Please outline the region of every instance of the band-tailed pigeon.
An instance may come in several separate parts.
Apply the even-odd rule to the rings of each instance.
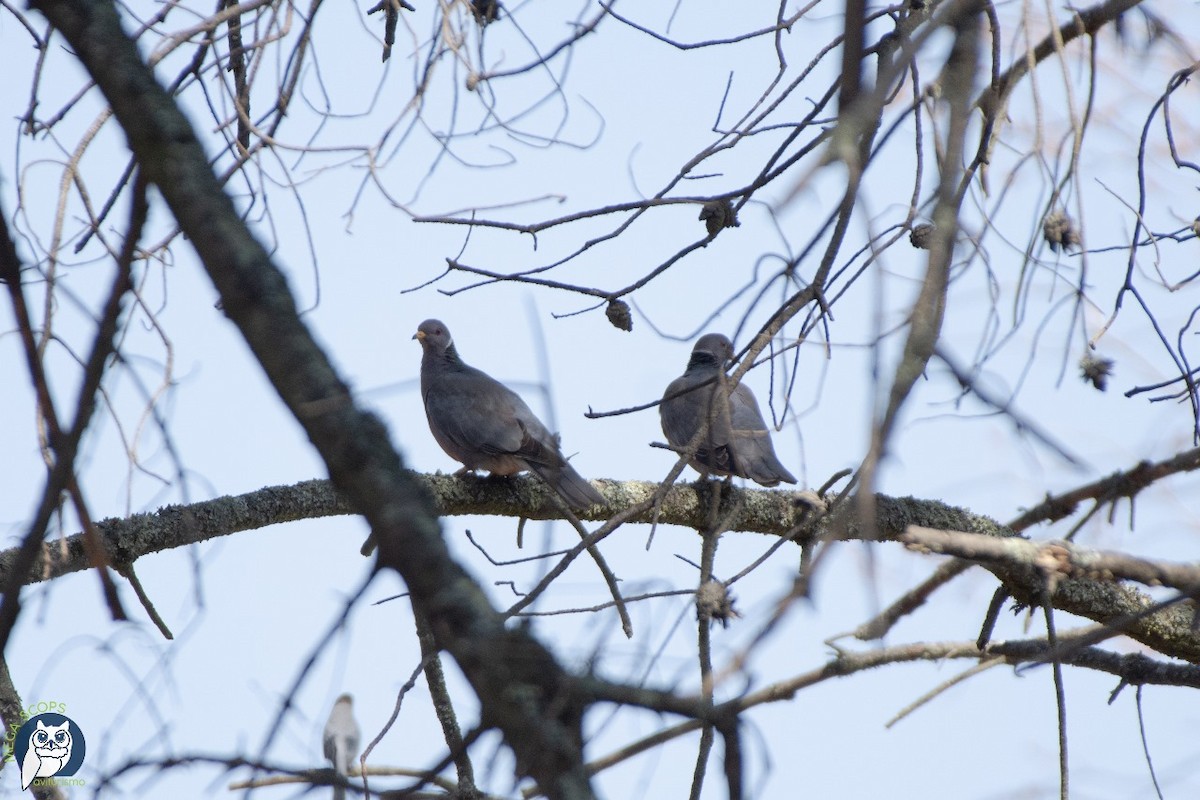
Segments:
[[[342,694],[337,698],[326,724],[323,735],[323,750],[325,757],[333,763],[334,770],[341,779],[345,779],[350,770],[351,762],[357,757],[360,740],[360,729],[353,715],[352,696],[348,694]],[[345,800],[345,787],[335,785],[333,791],[334,800]]]
[[[703,335],[696,343],[683,375],[673,381],[667,388],[660,406],[660,418],[663,431],[672,447],[683,449],[688,445],[705,422],[709,421],[708,433],[689,463],[695,470],[720,476],[733,475],[751,479],[764,486],[777,486],[780,482],[797,483],[795,479],[779,461],[774,451],[767,427],[752,391],[741,381],[731,394],[723,390],[725,366],[733,356],[732,343],[723,334]]]
[[[530,469],[557,492],[568,505],[577,510],[606,502],[604,497],[572,468],[560,452],[558,436],[551,433],[517,394],[485,373],[464,363],[459,357],[447,327],[438,320],[430,319],[421,323],[414,337],[422,346],[421,389],[429,425],[434,438],[446,453],[464,465],[463,471],[481,469],[504,477]]]

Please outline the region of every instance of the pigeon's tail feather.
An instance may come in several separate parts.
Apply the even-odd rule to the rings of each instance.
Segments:
[[[774,486],[782,482],[790,484],[796,484],[798,480],[776,459],[772,459],[771,462],[764,462],[751,465],[748,470],[748,477],[760,484],[769,487]]]
[[[341,786],[333,786],[333,800],[345,800],[345,788]]]
[[[791,484],[797,483],[795,477],[781,464],[772,447],[766,431],[757,432],[753,435],[738,439],[737,448],[737,474],[751,479],[763,486],[771,487],[783,482]]]
[[[560,465],[529,463],[529,467],[563,498],[562,499],[574,510],[583,510],[595,505],[604,505],[607,501],[597,490],[564,460]]]

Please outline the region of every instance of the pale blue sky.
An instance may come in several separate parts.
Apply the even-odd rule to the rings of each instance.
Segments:
[[[29,589],[8,662],[24,700],[59,699],[89,737],[88,781],[132,755],[255,754],[299,668],[371,568],[358,552],[365,525],[347,517],[278,526],[140,560],[135,569],[178,639],[164,642],[122,586],[132,623],[109,622],[94,574],[78,574]],[[414,223],[370,185],[354,201],[366,170],[345,151],[298,156],[283,149],[314,241],[321,300],[305,317],[365,404],[380,412],[409,465],[424,472],[458,468],[429,436],[415,383],[420,350],[410,338],[420,320],[434,315],[449,324],[463,359],[516,386],[541,414],[537,324],[545,335],[555,418],[571,461],[586,477],[657,480],[671,467],[654,411],[590,421],[582,413],[651,401],[685,365],[691,342],[660,339],[638,312],[632,334],[615,330],[600,311],[556,320],[589,304],[584,297],[505,284],[445,297],[458,278],[408,294],[463,250],[466,227]],[[576,48],[565,92],[520,124],[544,134],[570,109],[560,138],[594,147],[539,147],[493,131],[455,143],[455,155],[474,163],[515,164],[477,170],[447,158],[421,183],[436,147],[426,129],[386,138],[377,177],[392,197],[420,215],[564,194],[494,218],[531,221],[653,193],[709,141],[728,73],[735,72],[725,123],[762,91],[773,70],[773,50],[760,42],[682,54],[610,21]],[[1099,394],[1076,377],[1081,344],[1049,265],[1074,282],[1081,259],[1038,251],[1045,260],[1029,291],[1024,320],[980,380],[1002,396],[1021,385],[1015,406],[1084,460],[1076,470],[971,399],[956,407],[956,387],[937,364],[917,387],[880,479],[882,491],[943,500],[1006,520],[1053,492],[1190,447],[1191,421],[1185,406],[1122,397],[1127,388],[1169,377],[1171,367],[1136,310],[1127,308],[1100,345],[1118,364],[1110,391]],[[895,666],[818,686],[747,717],[747,793],[755,798],[827,797],[1036,798],[1057,796],[1057,732],[1050,670],[993,670],[951,690],[889,731],[886,720],[970,662]],[[324,476],[323,467],[254,364],[186,243],[178,241],[172,266],[151,268],[142,295],[170,342],[171,384],[158,403],[187,474],[178,482],[134,382],[116,370],[107,383],[127,437],[140,427],[138,457],[171,484],[134,472],[109,414],[100,413],[81,460],[83,486],[97,518]],[[863,458],[871,424],[873,336],[899,322],[922,273],[922,254],[901,241],[833,310],[831,359],[815,339],[803,348],[793,421],[774,437],[783,461],[810,487]],[[310,675],[267,758],[299,767],[321,765],[320,730],[335,696],[353,691],[365,742],[376,735],[419,657],[406,603],[368,604],[403,590],[394,575],[380,576]],[[797,253],[839,198],[844,174],[827,167],[772,219],[762,202],[777,202],[795,183],[787,178],[764,192],[731,228],[632,298],[664,332],[685,337],[752,275],[763,253]],[[815,668],[831,655],[823,640],[853,628],[931,571],[936,561],[889,545],[841,544],[817,579],[814,603],[797,606],[739,676],[720,688],[725,697]],[[538,619],[534,629],[566,664],[657,686],[696,686],[695,624],[690,603],[678,598],[631,607],[636,638],[625,640],[613,612]],[[350,3],[323,8],[315,48],[334,113],[313,143],[330,148],[374,145],[412,92],[411,36],[402,30],[388,68]],[[1170,73],[1186,62],[1165,50],[1145,61],[1123,54],[1106,74],[1083,176],[1091,246],[1122,244],[1132,231],[1131,212],[1097,182],[1133,203],[1135,132]],[[1130,690],[1107,706],[1113,678],[1066,670],[1073,798],[1152,797]],[[0,17],[0,50],[21,55],[0,88],[3,207],[11,215],[18,180],[29,201],[19,228],[47,243],[63,162],[96,111],[70,114],[50,139],[18,139],[15,118],[27,106],[31,54],[26,33],[6,14]],[[994,281],[1002,330],[1010,329],[1023,248],[1049,190],[1033,163],[1025,162],[988,237],[990,275],[978,261],[953,286],[944,344],[965,365],[976,353]],[[21,536],[43,480],[24,362],[16,336],[0,336],[0,486],[0,530],[8,547]],[[1197,559],[1198,480],[1180,476],[1139,498],[1136,533],[1122,504],[1113,523],[1088,526],[1079,543],[1181,561]],[[549,277],[608,288],[625,285],[703,233],[694,204],[659,211]],[[1192,691],[1155,687],[1144,691],[1147,737],[1167,797],[1195,797],[1200,698]],[[468,527],[499,560],[576,541],[566,525],[530,525],[519,553],[510,519],[445,519],[446,539],[503,608],[513,601],[504,579],[527,588],[540,567],[492,567],[464,538]],[[698,550],[695,532],[660,528],[648,553],[646,527],[628,526],[602,548],[627,591],[691,587]],[[616,217],[529,236],[474,230],[461,260],[502,272],[549,263],[613,224]],[[961,579],[892,633],[888,643],[973,639],[996,582],[982,571]],[[602,774],[596,785],[605,798],[684,797],[691,780],[695,735]],[[314,267],[294,194],[270,186],[270,223],[254,208],[255,229],[273,246],[303,309],[315,303]],[[734,590],[745,619],[713,634],[718,665],[740,650],[789,585],[799,554],[786,548]],[[899,136],[871,179],[847,248],[904,218],[911,189],[912,147]],[[421,682],[369,763],[422,768],[436,762],[443,746]],[[706,3],[682,5],[673,33],[689,41],[770,24],[775,6],[763,2],[739,11]],[[151,779],[142,771],[119,781],[125,797],[225,796],[229,776],[200,766]],[[1153,229],[1172,230],[1195,209],[1194,179],[1171,172],[1160,138],[1153,151]],[[778,137],[764,136],[701,167],[680,194],[707,194],[738,185]],[[588,757],[603,755],[674,720],[595,709]],[[151,391],[161,385],[168,351],[140,311],[122,350]],[[592,563],[581,559],[536,606],[541,610],[596,604],[608,596]],[[1089,257],[1088,336],[1101,326],[1123,273],[1123,253]],[[95,243],[62,271],[62,290],[94,307],[112,270]],[[477,105],[444,62],[424,113],[430,130],[445,130],[450,89],[458,83],[460,133],[478,126]],[[82,162],[96,204],[127,157],[111,121]],[[1152,253],[1141,254],[1140,279],[1171,337],[1185,321],[1195,289],[1153,289]],[[808,62],[839,22],[833,5],[782,38],[794,71]],[[302,146],[317,129],[318,81],[311,72],[281,138]],[[717,575],[735,574],[771,543],[764,536],[729,534],[718,551]],[[1051,64],[1037,74],[1047,139],[1058,141],[1067,101]],[[528,6],[516,17],[526,34],[543,44],[564,36],[568,11]],[[511,794],[511,762],[490,736],[474,752],[483,784]],[[40,115],[80,88],[79,72],[56,46]],[[530,59],[524,41],[501,22],[488,29],[488,57],[508,68]],[[55,330],[78,349],[92,333],[66,293],[57,304]],[[1195,242],[1162,245],[1159,268],[1176,280],[1195,268]],[[548,85],[541,73],[496,85],[515,110]],[[52,379],[59,398],[72,398],[78,370],[52,345]],[[1026,94],[1017,95],[1009,141],[1024,145],[1036,135]],[[1179,95],[1177,137],[1195,142],[1195,88]],[[786,102],[780,119],[796,120],[825,83],[817,79]],[[995,638],[1037,635],[1042,626],[1004,612]],[[993,205],[1017,156],[1001,147],[992,168]],[[1194,4],[1163,3],[1179,30],[1197,30]],[[704,329],[734,332],[752,291]],[[672,4],[625,8],[648,25],[662,25]],[[463,725],[473,724],[475,709],[448,660]],[[704,796],[723,797],[718,746]],[[194,94],[188,111],[204,137],[214,127]],[[746,379],[765,402],[769,377],[764,368]],[[155,206],[152,241],[169,229],[162,205]],[[417,36],[428,30],[431,10],[419,2]],[[186,48],[165,61],[168,76],[192,53]],[[898,340],[879,348],[885,377]],[[812,276],[820,250],[801,262],[801,277]],[[263,166],[277,182],[284,172],[270,154]],[[750,312],[750,325],[762,324],[772,302]],[[11,768],[0,776],[5,792],[16,785]],[[291,789],[266,789],[259,796],[296,796]],[[983,234],[974,211],[965,233]],[[4,303],[0,331],[14,328]]]

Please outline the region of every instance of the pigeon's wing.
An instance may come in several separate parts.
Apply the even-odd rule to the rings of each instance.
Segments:
[[[775,453],[769,432],[756,399],[751,389],[740,383],[732,394],[730,406],[731,432],[731,447],[734,473],[753,480],[765,486],[774,486],[781,482],[796,483],[796,479],[781,463]]]
[[[698,470],[703,467],[717,475],[728,474],[731,464],[728,447],[731,437],[728,407],[717,388],[719,378],[716,371],[687,373],[671,383],[664,394],[664,400],[660,405],[660,421],[670,444],[678,448],[686,447],[701,428],[707,423],[708,432],[698,449],[691,463]]]
[[[730,407],[730,414],[733,431],[767,431],[768,429],[757,400],[751,389],[744,382],[738,384],[732,394],[732,401]]]
[[[566,503],[577,510],[585,509],[593,505],[606,503],[605,498],[572,467],[562,455],[558,436],[548,430],[521,399],[513,394],[519,406],[514,406],[514,416],[523,431],[520,447],[511,455],[523,462],[561,496]]]
[[[515,402],[512,407],[513,418],[520,428],[521,436],[519,445],[511,454],[533,464],[556,466],[564,463],[560,448],[559,437],[551,432],[547,428],[520,397],[510,391]]]
[[[478,466],[502,474],[511,474],[527,468],[535,472],[573,508],[581,509],[607,501],[565,461],[561,453],[557,436],[551,432],[515,392],[481,371],[465,365],[450,367],[438,365],[428,368],[436,371],[425,373],[423,364],[424,399],[431,430],[441,446],[453,457],[470,467]]]
[[[426,396],[426,406],[432,422],[436,422],[442,433],[460,448],[487,456],[512,456],[532,463],[553,464],[562,462],[556,438],[536,416],[519,395],[482,371],[469,367],[459,371],[446,374],[431,386]]]
[[[520,451],[527,434],[518,420],[521,409],[533,416],[519,396],[480,370],[469,367],[435,376],[426,386],[424,400],[431,429],[438,440],[451,455],[470,466],[483,457],[509,455]]]
[[[694,391],[688,391],[695,384],[686,375],[675,379],[668,386],[659,407],[661,428],[670,445],[679,448],[686,446],[699,428],[699,404],[694,396],[708,391],[708,387]]]

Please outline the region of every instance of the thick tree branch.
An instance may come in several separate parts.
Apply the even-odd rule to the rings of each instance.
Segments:
[[[980,562],[1003,582],[1015,599],[1026,605],[1042,605],[1044,588],[1049,586],[1053,607],[1097,621],[1148,645],[1163,654],[1200,664],[1200,634],[1195,625],[1195,602],[1179,603],[1156,609],[1148,596],[1118,581],[1122,579],[1135,580],[1150,586],[1169,585],[1191,598],[1200,593],[1200,571],[1195,566],[1152,561],[1127,555],[1091,551],[1063,542],[1038,543],[1016,538],[1004,541],[946,530],[935,530],[914,526],[899,535],[900,540],[921,550],[952,554]]]
[[[236,533],[299,520],[356,514],[347,496],[337,491],[330,481],[318,479],[180,506],[166,506],[156,511],[96,523],[117,564],[128,564],[145,555]],[[408,473],[414,481],[432,497],[439,516],[503,516],[533,520],[561,519],[561,511],[541,481],[528,475],[507,479],[452,475]],[[781,535],[806,521],[809,507],[796,501],[796,492],[733,489],[724,502],[733,509],[731,519],[732,530]],[[660,523],[703,528],[710,513],[709,499],[716,482],[675,485],[666,495],[656,517]],[[38,582],[88,568],[81,536],[75,535],[45,546],[25,582]],[[649,500],[659,484],[641,481],[603,481],[594,482],[614,508],[626,508]],[[949,527],[968,524],[963,512],[919,515],[913,519],[937,520]],[[0,581],[6,580],[15,562],[16,550],[0,551]],[[595,509],[579,515],[581,519],[606,520],[610,512]],[[631,521],[651,522],[655,512],[651,508]],[[896,512],[896,519],[910,519],[910,515]]]
[[[1041,570],[1049,580],[1068,578],[1098,579],[1104,581],[1130,579],[1148,586],[1168,586],[1188,595],[1200,592],[1200,567],[1194,565],[1151,561],[1126,554],[1089,550],[1064,541],[1037,542],[1015,537],[998,539],[946,530],[938,530],[913,526],[900,535],[900,541],[919,550],[956,556],[975,561],[1034,567]]]
[[[853,516],[853,504],[839,504],[836,513],[816,519],[794,491],[727,488],[722,513],[728,514],[730,531],[786,536],[800,544],[824,538],[900,540],[915,527],[959,532],[963,542],[975,543],[976,551],[1040,548],[1027,540],[997,541],[1014,537],[1010,529],[990,518],[934,500],[875,495],[875,524],[866,526]],[[144,555],[279,523],[355,513],[348,499],[337,492],[329,481],[315,480],[182,506],[169,506],[151,513],[101,521],[96,525],[117,565],[129,563]],[[1145,614],[1152,602],[1147,595],[1095,571],[1075,574],[1057,583],[1053,597],[1055,608],[1122,629],[1125,634],[1169,656],[1200,663],[1200,633],[1192,628],[1192,608],[1177,606]],[[493,515],[537,520],[558,519],[560,511],[539,480],[526,476],[508,479],[408,473],[417,486],[431,495],[439,516]],[[677,484],[667,493],[657,515],[658,523],[703,529],[710,514],[711,483]],[[28,582],[45,580],[89,567],[80,535],[46,546],[28,577]],[[994,559],[984,565],[1004,582],[1013,597],[1024,603],[1038,602],[1045,575],[1034,568]],[[633,507],[652,495],[658,483],[602,480],[594,482],[609,501],[608,511],[594,509],[582,517],[599,521],[616,509]],[[1116,576],[1153,580],[1155,575],[1170,575],[1173,565],[1137,560],[1139,572],[1118,572]],[[15,560],[16,550],[0,551],[0,581],[7,580]],[[629,521],[651,523],[656,512],[649,508]],[[1102,555],[1074,547],[1084,564]]]

